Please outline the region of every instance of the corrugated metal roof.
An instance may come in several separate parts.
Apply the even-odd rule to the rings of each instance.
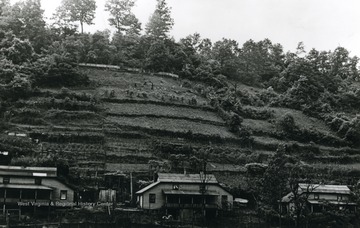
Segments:
[[[162,182],[179,183],[202,183],[202,179],[200,175],[201,174],[181,174],[163,173],[159,173],[158,176],[158,182]],[[210,183],[214,184],[218,183],[218,182],[213,174],[207,174],[205,178],[205,183]]]
[[[0,166],[0,176],[40,176],[53,177],[57,177],[57,168],[53,167],[32,167],[14,166]]]
[[[15,189],[30,189],[47,190],[53,190],[49,187],[48,187],[40,185],[36,185],[22,184],[0,184],[0,188]]]
[[[135,193],[137,194],[141,194],[147,191],[157,185],[161,183],[169,183],[190,184],[199,184],[203,183],[202,180],[202,175],[198,174],[180,174],[162,173],[158,173],[158,178],[157,182],[155,182],[142,189]],[[205,183],[208,184],[214,184],[218,185],[225,190],[218,182],[213,174],[207,174],[205,178]]]
[[[164,194],[169,195],[201,195],[203,194],[199,191],[181,190],[163,190]],[[204,194],[205,195],[216,195],[216,196],[220,194],[215,191],[211,191],[207,190]]]
[[[351,191],[350,190],[346,185],[332,185],[314,184],[306,184],[303,183],[299,184],[299,188],[300,188],[302,192],[320,193],[337,194],[350,194]]]

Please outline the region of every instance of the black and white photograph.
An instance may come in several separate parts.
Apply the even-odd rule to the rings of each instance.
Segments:
[[[360,57],[360,0],[0,0],[0,228],[360,228]]]

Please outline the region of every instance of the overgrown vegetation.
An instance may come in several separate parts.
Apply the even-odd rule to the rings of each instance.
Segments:
[[[108,31],[98,31],[92,34],[83,32],[83,25],[92,23],[96,6],[95,0],[64,1],[56,11],[54,24],[46,25],[39,0],[24,0],[11,5],[8,0],[0,3],[0,130],[0,151],[10,152],[10,159],[1,162],[14,165],[58,166],[69,181],[90,185],[98,184],[100,169],[103,173],[107,167],[116,167],[115,162],[128,162],[129,171],[138,167],[151,172],[182,172],[186,170],[196,173],[211,165],[240,166],[245,170],[221,169],[230,173],[238,172],[249,180],[248,186],[229,179],[236,196],[248,195],[256,203],[258,216],[267,219],[270,224],[278,219],[277,202],[291,187],[295,181],[333,182],[352,185],[360,178],[360,169],[345,167],[350,164],[357,166],[360,161],[359,151],[360,147],[360,90],[359,59],[341,46],[331,51],[311,50],[307,52],[301,42],[295,52],[285,52],[282,46],[267,39],[259,41],[250,40],[241,45],[237,41],[225,38],[215,42],[196,33],[176,41],[168,36],[174,22],[165,0],[158,0],[155,11],[142,34],[142,26],[132,11],[135,1],[106,0],[106,9],[111,15],[109,22],[117,31],[113,35]],[[308,214],[297,214],[300,223],[320,224],[322,220],[348,223],[349,216],[333,212],[329,212],[313,218]],[[116,70],[78,69],[79,63],[117,65]],[[15,131],[25,131],[29,136],[16,138]],[[76,21],[81,24],[81,32],[77,31]],[[292,216],[283,223],[293,224]],[[81,3],[88,7],[77,7]],[[81,176],[87,180],[80,182]]]

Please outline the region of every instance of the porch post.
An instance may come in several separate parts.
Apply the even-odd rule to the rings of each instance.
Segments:
[[[37,190],[35,190],[35,204],[37,201]],[[36,213],[36,206],[34,203],[34,216]]]
[[[4,200],[3,211],[3,215],[5,215],[6,211],[6,205],[5,207],[7,194],[7,189],[4,189]]]
[[[165,195],[165,205],[166,211],[166,215],[168,215],[168,208],[167,210],[168,206],[168,195]]]

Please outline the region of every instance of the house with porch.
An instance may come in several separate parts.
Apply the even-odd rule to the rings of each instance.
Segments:
[[[340,210],[347,209],[352,211],[356,211],[356,203],[351,201],[350,197],[351,191],[346,185],[335,185],[313,184],[308,184],[302,183],[298,185],[297,195],[306,199],[307,205],[306,205],[312,213],[316,213],[326,209],[330,207],[332,208],[336,208]],[[291,192],[282,198],[281,203],[281,210],[284,214],[294,210],[295,205],[294,202],[294,193]]]
[[[175,219],[184,221],[185,220],[194,220],[194,217],[200,218],[200,217],[205,216],[211,218],[215,218],[219,210],[231,210],[233,205],[233,196],[223,187],[219,184],[214,175],[208,174],[181,174],[159,173],[158,176],[157,181],[136,192],[138,207],[145,210],[155,210],[164,209],[166,215],[170,215]]]
[[[64,207],[73,205],[74,199],[74,190],[70,187],[58,179],[57,174],[57,168],[41,167],[4,166],[0,166],[0,204],[3,214],[4,214],[7,209],[15,209],[24,208],[47,207],[51,206],[58,207]]]

